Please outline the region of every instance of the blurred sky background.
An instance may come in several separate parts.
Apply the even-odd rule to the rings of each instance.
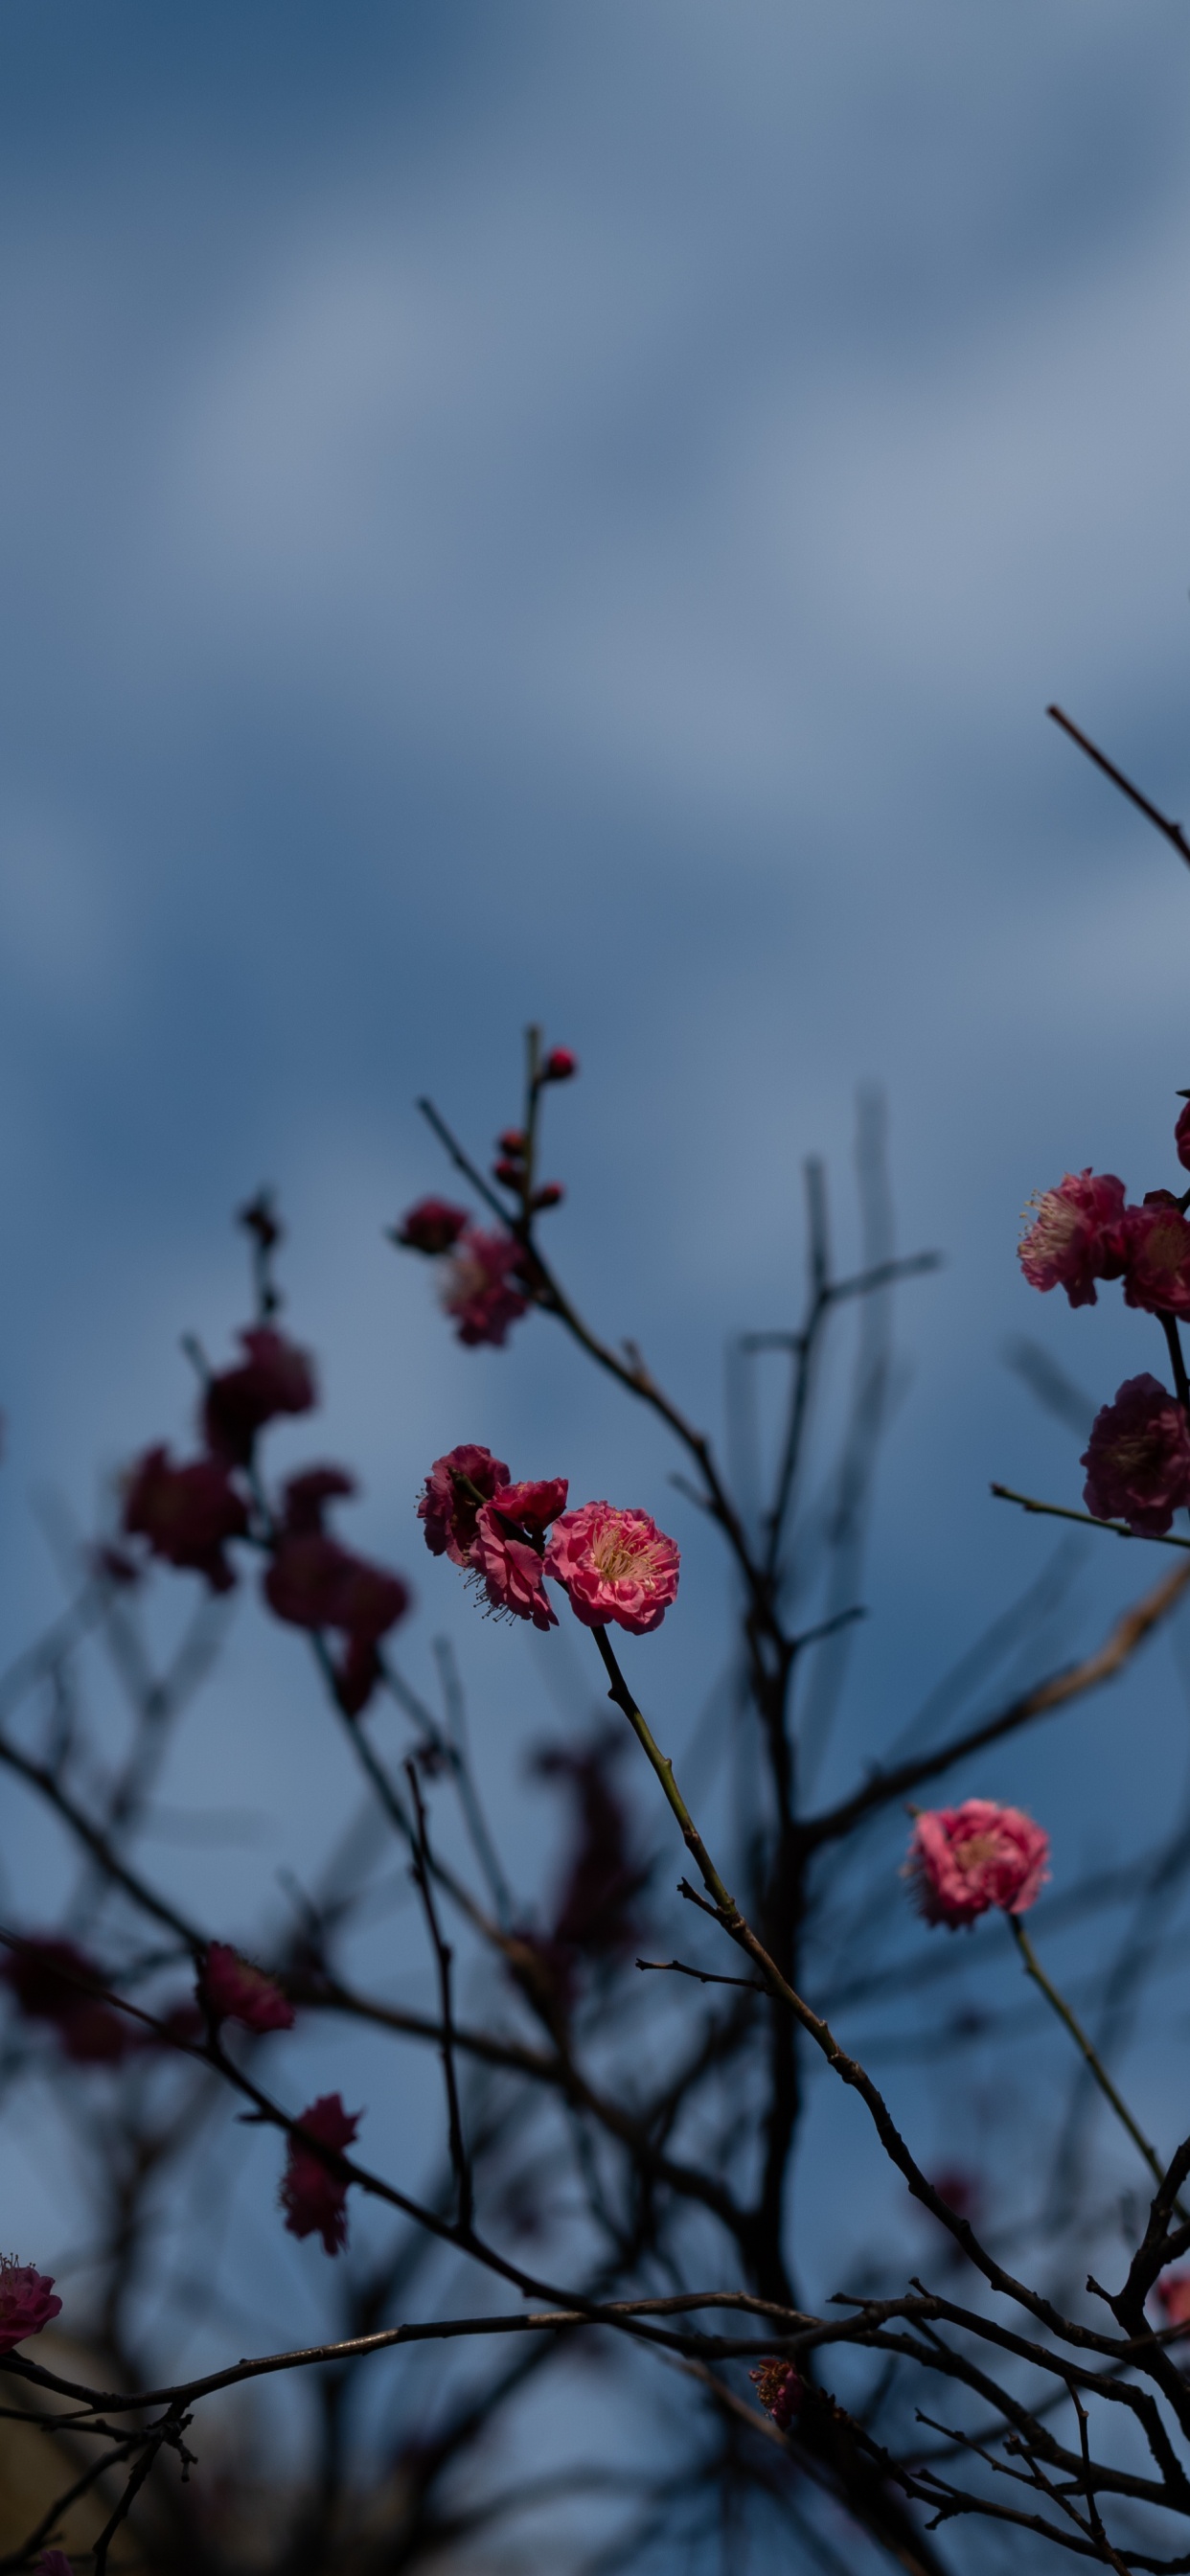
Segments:
[[[86,1520],[105,1476],[147,1438],[184,1436],[192,1389],[177,1337],[190,1327],[220,1359],[247,1307],[230,1209],[269,1179],[290,1219],[290,1324],[323,1355],[325,1416],[277,1438],[276,1457],[346,1456],[367,1488],[343,1529],[414,1573],[423,1608],[406,1657],[420,1672],[433,1626],[453,1628],[481,1727],[545,1722],[526,1641],[483,1626],[419,1547],[411,1501],[430,1458],[460,1438],[656,1511],[688,1549],[688,1590],[645,1670],[676,1748],[725,1600],[712,1549],[668,1484],[668,1448],[535,1319],[500,1354],[460,1352],[435,1313],[430,1278],[381,1236],[407,1200],[448,1178],[411,1104],[429,1089],[479,1152],[515,1111],[524,1020],[577,1049],[583,1077],[552,1101],[547,1165],[569,1188],[550,1240],[581,1301],[612,1338],[632,1332],[683,1403],[718,1431],[725,1335],[789,1322],[801,1283],[800,1159],[818,1148],[837,1171],[842,1251],[854,1250],[849,1171],[857,1083],[886,1088],[901,1246],[940,1245],[948,1267],[902,1294],[898,1337],[913,1378],[888,1455],[839,1775],[888,1739],[958,1645],[1043,1561],[1048,1537],[987,1498],[993,1475],[1078,1502],[1077,1446],[1002,1365],[1005,1338],[1029,1330],[1102,1402],[1125,1373],[1163,1363],[1155,1325],[1030,1297],[1013,1258],[1022,1203],[1072,1164],[1118,1170],[1134,1193],[1173,1179],[1174,1090],[1190,1080],[1190,877],[1043,716],[1056,697],[1175,815],[1190,806],[1185,710],[1190,661],[1190,15],[1179,0],[401,0],[204,0],[7,0],[0,23],[0,982],[4,1633],[13,1652],[60,1596],[33,1502],[50,1489]],[[175,1768],[170,1795],[287,1809],[285,1853],[321,1840],[331,1751],[299,1650],[244,1608],[232,1664]],[[1180,1778],[1186,1706],[1156,1657],[1124,1694],[957,1787],[1060,1804],[1063,1863],[1151,1830],[1153,1781]],[[1076,1631],[1088,1641],[1155,1560],[1091,1540]],[[245,1923],[267,1851],[200,1863]],[[41,1827],[10,1901],[36,1915]]]

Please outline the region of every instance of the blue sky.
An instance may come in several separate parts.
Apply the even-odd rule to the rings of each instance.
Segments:
[[[1034,1331],[1099,1398],[1158,1356],[1154,1330],[1112,1305],[1074,1319],[1023,1290],[1012,1255],[1021,1204],[1069,1164],[1118,1169],[1135,1192],[1171,1179],[1174,1090],[1190,1079],[1184,991],[1190,884],[1171,854],[1043,721],[1056,697],[1174,812],[1187,810],[1190,18],[1176,0],[614,0],[568,8],[509,0],[333,8],[270,0],[186,9],[9,0],[0,34],[0,1181],[3,1187],[4,1627],[14,1649],[57,1595],[30,1499],[47,1484],[87,1515],[100,1478],[142,1440],[185,1429],[184,1327],[220,1353],[244,1305],[229,1208],[267,1177],[291,1214],[292,1323],[324,1355],[326,1447],[361,1467],[360,1536],[416,1573],[429,1625],[456,1625],[482,1703],[513,1720],[528,1669],[416,1559],[410,1501],[430,1457],[459,1437],[487,1438],[529,1471],[648,1501],[690,1550],[686,1618],[652,1666],[678,1741],[722,1590],[665,1482],[672,1459],[533,1324],[502,1355],[459,1353],[380,1229],[441,1171],[411,1103],[429,1088],[481,1149],[514,1109],[520,1026],[535,1015],[582,1056],[582,1081],[556,1100],[551,1161],[570,1191],[553,1240],[583,1302],[714,1422],[727,1332],[787,1320],[801,1260],[798,1165],[816,1148],[846,1177],[857,1082],[887,1089],[902,1242],[944,1247],[947,1270],[905,1294],[901,1341],[915,1380],[888,1458],[848,1745],[874,1750],[969,1632],[1041,1559],[1039,1534],[986,1500],[994,1474],[1077,1501],[1076,1442],[1038,1415],[998,1358],[1006,1334]],[[176,1794],[265,1796],[298,1725],[286,1848],[313,1848],[327,1791],[314,1724],[246,1613],[236,1667],[179,1771]],[[1143,1829],[1145,1795],[1105,1714],[1072,1835]],[[1123,1549],[1087,1574],[1086,1634],[1137,1577]],[[1183,1708],[1162,1665],[1156,1742],[1179,1743]],[[1040,1753],[1026,1785],[1057,1795],[1066,1756]],[[260,1710],[245,1743],[233,1673]]]

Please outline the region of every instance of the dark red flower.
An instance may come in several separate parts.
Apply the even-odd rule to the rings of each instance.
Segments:
[[[208,1946],[198,1984],[198,1993],[216,2019],[231,2019],[257,2034],[292,2027],[295,2018],[293,2006],[267,1974],[239,1956],[231,1946],[212,1941]]]
[[[551,1908],[551,1939],[565,1951],[587,1960],[624,1958],[638,1943],[642,1933],[635,1905],[648,1879],[648,1869],[633,1858],[630,1814],[613,1785],[612,1773],[622,1750],[619,1737],[605,1735],[578,1752],[562,1746],[549,1746],[536,1757],[533,1767],[540,1777],[564,1783],[571,1791],[575,1808],[573,1840]]]
[[[565,1195],[563,1186],[558,1183],[547,1183],[534,1192],[531,1203],[534,1210],[540,1212],[553,1208],[561,1203]]]
[[[21,2013],[28,2019],[46,2022],[56,2030],[64,2055],[77,2064],[116,2064],[141,2043],[136,2029],[93,1989],[107,1984],[103,1970],[70,1940],[53,1936],[34,1936],[24,1941],[19,1949],[6,1953],[0,1971]]]
[[[251,1461],[256,1435],[268,1422],[282,1415],[299,1415],[313,1408],[318,1398],[311,1357],[269,1325],[243,1331],[238,1335],[248,1358],[238,1366],[211,1377],[203,1403],[203,1429],[211,1451],[236,1465]]]
[[[391,1239],[402,1247],[415,1249],[429,1256],[440,1256],[451,1249],[468,1224],[468,1212],[432,1195],[420,1201],[407,1211],[398,1228],[392,1230]]]
[[[1146,1311],[1190,1317],[1190,1227],[1171,1193],[1157,1192],[1141,1206],[1126,1209],[1122,1240],[1125,1258],[1125,1303]]]
[[[1121,1384],[1113,1403],[1100,1409],[1093,1422],[1088,1449],[1079,1461],[1089,1470],[1083,1496],[1092,1515],[1104,1521],[1119,1517],[1138,1535],[1163,1536],[1169,1531],[1175,1510],[1190,1503],[1190,1428],[1181,1405],[1150,1373],[1144,1373]]]
[[[284,1520],[262,1588],[273,1613],[288,1623],[311,1630],[333,1630],[350,1640],[346,1657],[336,1673],[336,1694],[348,1714],[356,1715],[365,1706],[381,1673],[375,1646],[408,1610],[410,1594],[401,1578],[346,1549],[321,1526],[327,1501],[354,1491],[353,1481],[342,1469],[320,1468],[304,1471],[286,1486]]]
[[[144,1537],[152,1554],[178,1569],[201,1572],[216,1593],[231,1590],[237,1577],[224,1552],[228,1541],[248,1534],[248,1513],[243,1499],[231,1483],[225,1461],[205,1456],[175,1467],[164,1444],[149,1449],[132,1469],[125,1496],[123,1522],[126,1533]]]
[[[53,2277],[41,2275],[33,2265],[18,2265],[13,2257],[0,2258],[0,2352],[8,2353],[24,2340],[39,2332],[61,2312],[62,2300],[53,2295]]]
[[[333,1669],[334,1691],[339,1705],[347,1716],[356,1717],[366,1708],[382,1678],[383,1669],[375,1644],[364,1637],[351,1637]]]
[[[1175,1144],[1179,1161],[1186,1169],[1190,1170],[1190,1100],[1180,1113],[1175,1128]]]
[[[539,1078],[540,1082],[556,1082],[573,1078],[579,1070],[577,1056],[568,1048],[556,1047],[549,1052],[540,1070]]]
[[[786,2431],[801,2409],[806,2393],[805,2384],[793,2363],[772,2357],[748,2374],[757,2387],[758,2401],[780,2431]]]
[[[339,2093],[317,2098],[300,2116],[300,2127],[331,2152],[324,2161],[305,2140],[290,2132],[287,2162],[279,2197],[286,2212],[285,2227],[299,2238],[320,2234],[328,2256],[337,2254],[347,2243],[346,2197],[351,2180],[338,2162],[337,2153],[355,2140],[361,2114],[347,2115]]]
[[[1067,1173],[1058,1185],[1037,1195],[1031,1205],[1037,1210],[1017,1249],[1026,1279],[1041,1291],[1064,1286],[1072,1306],[1097,1303],[1095,1281],[1119,1278],[1124,1267],[1123,1224],[1125,1213],[1125,1185],[1113,1174],[1096,1175],[1089,1166],[1079,1173]]]
[[[464,1443],[434,1462],[417,1506],[418,1517],[423,1521],[426,1544],[434,1555],[446,1554],[458,1567],[472,1564],[480,1499],[489,1501],[498,1489],[509,1484],[509,1468],[486,1448]],[[459,1479],[475,1488],[475,1497],[462,1490]]]
[[[526,1312],[527,1299],[511,1281],[520,1274],[522,1250],[513,1237],[468,1226],[460,1237],[446,1266],[441,1293],[444,1309],[455,1321],[458,1340],[469,1346],[491,1345],[502,1348],[511,1324]]]

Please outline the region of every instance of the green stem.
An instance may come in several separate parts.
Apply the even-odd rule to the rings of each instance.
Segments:
[[[1071,2035],[1104,2097],[1139,2150],[1159,2185],[1164,2179],[1166,2168],[1155,2150],[1146,2139],[1113,2083],[1090,2041],[1072,2011],[1042,1968],[1022,1923],[1017,1917],[1009,1915],[1008,1920],[1026,1971]],[[1184,2221],[1189,2214],[1179,2201],[1173,2204]]]

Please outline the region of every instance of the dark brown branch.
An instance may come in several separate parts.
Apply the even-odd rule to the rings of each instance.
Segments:
[[[1045,712],[1078,746],[1084,753],[1112,782],[1125,797],[1138,808],[1171,843],[1190,865],[1190,846],[1180,825],[1168,819],[1066,715],[1057,705],[1049,705]]]

